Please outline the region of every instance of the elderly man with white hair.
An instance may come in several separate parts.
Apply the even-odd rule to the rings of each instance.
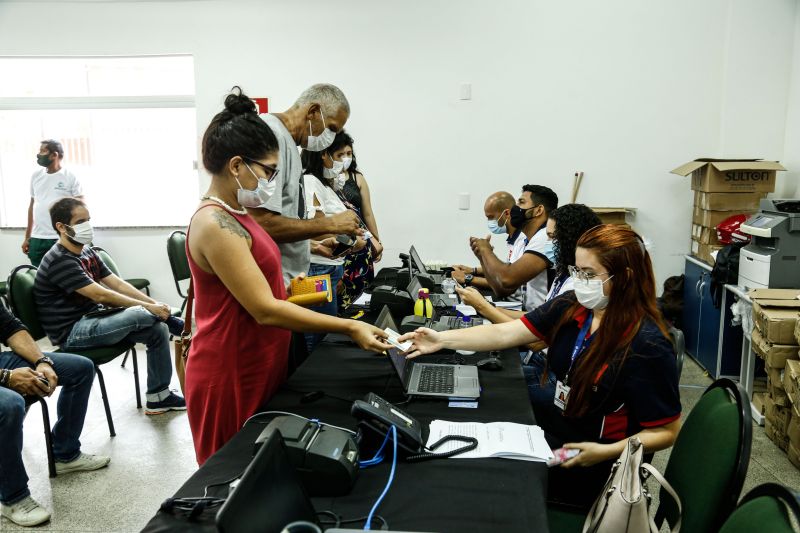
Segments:
[[[265,200],[259,208],[249,209],[250,213],[278,244],[281,252],[284,278],[287,283],[299,274],[307,272],[310,265],[310,239],[332,234],[356,235],[359,231],[359,222],[357,217],[350,209],[330,217],[306,219],[306,210],[302,180],[303,170],[297,146],[313,151],[323,151],[329,147],[338,131],[342,130],[349,116],[350,106],[344,94],[338,87],[328,84],[315,84],[303,92],[292,107],[282,113],[262,114],[261,117],[273,131],[279,143],[279,156],[276,175],[268,183],[259,183],[259,193]],[[315,242],[315,253],[325,253],[325,247]]]

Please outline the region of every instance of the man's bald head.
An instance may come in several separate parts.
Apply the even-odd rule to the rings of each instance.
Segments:
[[[498,214],[505,210],[510,210],[516,202],[515,198],[509,193],[504,191],[500,191],[494,193],[488,197],[485,203],[484,209],[487,214],[487,218],[490,211]]]

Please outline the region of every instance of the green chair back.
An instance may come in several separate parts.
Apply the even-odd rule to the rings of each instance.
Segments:
[[[102,248],[97,246],[93,246],[92,249],[100,258],[103,262],[114,275],[121,278],[121,275],[118,267],[115,262],[112,258],[109,253]]]
[[[733,510],[740,495],[750,457],[752,437],[752,421],[749,403],[741,386],[728,379],[720,379],[711,385],[685,420],[671,452],[664,476],[680,497],[683,507],[681,533],[703,533],[717,530]],[[665,518],[673,526],[677,517],[677,510],[672,499],[662,489],[660,500],[661,504],[656,515],[657,525]]]
[[[7,282],[8,290],[8,297],[12,312],[28,329],[35,341],[45,337],[45,333],[40,323],[34,301],[34,297],[33,290],[37,269],[30,265],[23,265],[15,268],[10,275]]]
[[[796,521],[800,521],[800,495],[780,485],[772,483],[768,483],[757,487],[745,496],[737,509],[733,512],[720,529],[720,533],[749,533],[760,531],[775,533],[794,533],[791,517]]]
[[[186,249],[186,233],[182,231],[174,231],[169,235],[167,243],[167,252],[177,291],[181,297],[186,298],[187,294],[182,289],[179,282],[190,279],[191,275]]]

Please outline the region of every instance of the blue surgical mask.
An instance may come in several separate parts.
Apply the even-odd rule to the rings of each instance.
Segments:
[[[551,264],[555,264],[555,251],[553,243],[551,240],[548,240],[545,245],[544,255],[547,257]]]
[[[500,221],[505,213],[505,210],[498,218],[497,220],[487,220],[487,226],[490,232],[494,234],[502,234],[506,233],[505,221],[500,225]]]

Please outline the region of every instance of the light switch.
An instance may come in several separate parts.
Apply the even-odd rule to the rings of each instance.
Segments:
[[[469,83],[463,83],[460,87],[460,99],[463,100],[471,100],[471,84]]]
[[[469,210],[470,206],[470,193],[458,193],[458,208],[461,210]]]

